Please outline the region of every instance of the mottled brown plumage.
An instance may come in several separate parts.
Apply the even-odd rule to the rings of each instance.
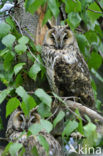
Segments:
[[[9,141],[17,142],[23,144],[23,147],[25,147],[25,151],[23,155],[24,156],[36,156],[31,152],[34,146],[36,147],[38,152],[39,156],[63,156],[61,150],[61,146],[59,144],[52,135],[48,133],[44,130],[43,130],[37,135],[33,135],[27,136],[27,133],[22,133],[23,131],[27,131],[29,127],[33,124],[38,123],[40,123],[40,116],[37,112],[35,108],[29,113],[31,114],[27,117],[25,117],[22,111],[18,109],[14,111],[11,115],[10,119],[9,119],[7,127],[6,136],[8,137]],[[49,153],[48,155],[44,148],[40,143],[38,139],[38,135],[40,135],[44,137],[48,143],[49,145]],[[17,156],[19,156],[19,153],[17,153]],[[9,153],[8,156],[10,155]]]
[[[60,96],[64,96],[66,97],[73,96],[77,97],[78,101],[88,106],[92,106],[94,102],[93,94],[90,80],[88,67],[81,53],[80,53],[78,45],[74,36],[71,30],[66,26],[55,26],[48,30],[45,36],[42,48],[42,58],[46,68],[47,76],[50,86],[52,90],[53,91]]]

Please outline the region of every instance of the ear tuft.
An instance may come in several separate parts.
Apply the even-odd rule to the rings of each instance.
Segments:
[[[70,31],[70,28],[68,24],[64,26],[66,27],[65,28],[69,29]]]
[[[53,27],[53,26],[50,21],[49,19],[48,22],[46,24],[48,28],[48,29],[52,29]]]

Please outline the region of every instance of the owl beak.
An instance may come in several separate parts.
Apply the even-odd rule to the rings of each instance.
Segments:
[[[25,130],[28,131],[28,125],[26,123]]]
[[[63,49],[64,46],[63,39],[61,39],[60,33],[59,35],[58,33],[57,38],[55,38],[55,44],[56,42],[55,47],[57,49]]]
[[[64,44],[62,42],[58,41],[55,46],[56,49],[63,49]]]
[[[63,49],[64,46],[63,42],[60,42],[60,49]]]

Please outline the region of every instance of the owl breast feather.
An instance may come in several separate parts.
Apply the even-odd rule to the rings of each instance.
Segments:
[[[53,50],[48,49],[48,51],[46,48],[46,53],[43,53],[44,61],[45,65],[47,69],[47,77],[52,90],[57,94],[60,96],[66,96],[64,97],[74,96],[81,100],[79,102],[83,103],[83,104],[91,106],[94,102],[93,94],[90,80],[88,67],[83,57],[80,53],[78,48],[76,47],[74,50],[72,47],[72,50],[68,48],[66,49],[61,50],[57,50],[57,51],[53,49]],[[44,56],[48,55],[47,56],[47,57]],[[51,52],[52,50],[52,54]]]

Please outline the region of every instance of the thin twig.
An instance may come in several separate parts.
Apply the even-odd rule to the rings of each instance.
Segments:
[[[85,33],[85,31],[79,28],[76,28],[75,30],[82,33]]]
[[[80,118],[85,122],[86,122],[86,120],[77,114],[73,111],[72,110],[71,108],[67,107],[67,101],[71,101],[69,100],[66,101],[66,102],[61,99],[61,100],[54,96],[55,98],[56,99],[62,103],[64,105],[65,109],[67,109],[73,114],[77,117]],[[72,102],[74,102],[73,100]],[[60,98],[61,98],[61,97],[60,96]]]
[[[3,140],[8,142],[9,141],[8,138],[4,138],[0,137],[0,140]]]
[[[53,114],[48,118],[46,119],[49,120],[57,113],[57,112],[59,108],[60,107],[57,107]]]
[[[27,93],[31,94],[35,94],[34,93],[33,91],[27,91]]]
[[[102,7],[98,1],[99,0],[95,0],[96,4],[98,5],[102,12],[103,12],[103,8]]]
[[[75,96],[72,96],[68,97],[60,97],[64,99],[64,102],[68,100],[69,99],[73,99],[75,102],[75,98],[76,99],[80,100],[80,98]]]
[[[10,14],[10,15],[17,25],[22,36],[23,36],[23,32],[20,25],[16,19],[15,18],[15,17]]]
[[[67,109],[74,115],[78,118],[79,118],[83,121],[86,122],[86,120],[82,117],[78,115],[78,114],[73,111],[72,110],[71,108],[66,106],[67,104],[65,102],[66,109]],[[75,109],[77,109],[76,107]],[[73,100],[73,102],[74,102],[74,101]]]
[[[28,49],[33,58],[40,64],[44,67],[45,67],[44,64],[41,63],[32,52],[29,47],[28,45]]]
[[[102,14],[103,14],[103,12],[96,11],[88,8],[86,9],[88,10],[95,13]]]

